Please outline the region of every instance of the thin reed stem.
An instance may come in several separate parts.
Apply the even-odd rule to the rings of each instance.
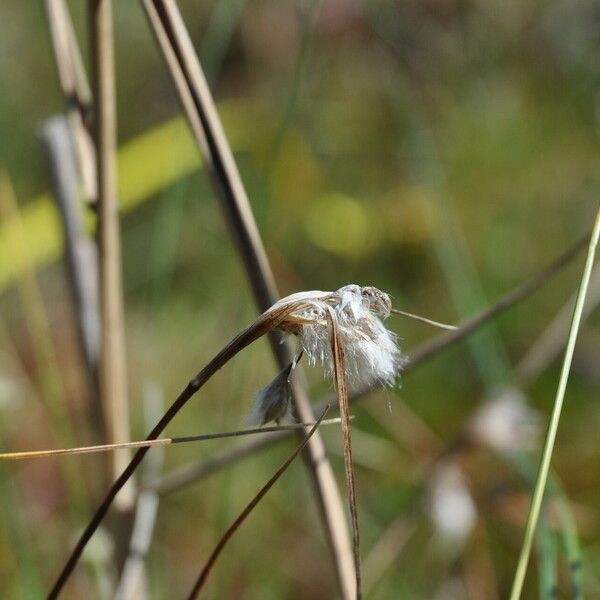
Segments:
[[[54,457],[78,454],[89,454],[114,451],[125,449],[133,449],[157,446],[162,446],[193,442],[208,441],[227,438],[269,433],[283,431],[291,431],[304,430],[316,423],[300,423],[285,425],[272,426],[226,432],[169,438],[160,438],[152,440],[145,440],[88,446],[72,448],[40,450],[36,451],[26,451],[6,453],[0,453],[0,461],[7,461]],[[341,423],[340,417],[322,421],[322,425]]]
[[[279,296],[273,273],[239,172],[200,63],[175,0],[142,0],[145,11],[178,93],[185,114],[199,149],[242,260],[258,307],[262,311],[273,305]],[[344,600],[352,599],[353,593],[349,586],[354,577],[349,537],[342,504],[331,465],[328,460],[322,439],[318,431],[309,441],[304,458],[311,477],[323,525],[334,563],[338,585]],[[291,382],[294,405],[300,420],[310,422],[316,419],[307,393],[296,377]],[[271,334],[269,340],[280,370],[290,362],[291,353],[286,343],[282,344],[280,336]]]
[[[143,485],[160,479],[164,461],[164,448],[150,453],[144,463],[140,477],[142,489],[138,495],[136,501],[135,514],[126,557],[124,561],[119,582],[113,594],[113,600],[144,599],[149,592],[146,568],[146,557],[150,548],[158,514],[160,499],[156,491]],[[161,387],[157,384],[148,383],[145,387],[143,393],[144,421],[146,428],[150,429],[164,411],[164,399]]]
[[[45,6],[51,40],[61,88],[67,107],[67,115],[73,139],[79,174],[81,179],[83,195],[87,202],[95,203],[97,197],[96,164],[95,150],[88,127],[92,108],[92,97],[69,10],[65,0],[45,0]]]
[[[576,301],[557,390],[543,450],[526,526],[524,539],[516,569],[511,592],[510,600],[518,600],[521,595],[534,536],[540,513],[549,472],[552,455],[574,352],[589,282],[594,262],[596,248],[600,234],[600,209],[597,214],[589,246],[587,257]]]
[[[263,486],[259,492],[245,508],[242,512],[221,538],[201,572],[188,597],[188,600],[194,600],[198,595],[207,579],[215,563],[225,546],[240,526],[266,494],[292,463],[308,442],[310,438],[316,431],[322,422],[330,406],[326,406],[319,418],[308,432],[292,454],[267,483]]]
[[[391,313],[395,315],[402,316],[425,323],[438,328],[449,330],[456,330],[460,328],[453,325],[446,324],[423,317],[419,315],[398,309],[392,307]]]
[[[99,371],[99,387],[109,442],[126,441],[130,436],[125,344],[123,297],[121,275],[121,248],[117,191],[116,138],[117,133],[115,87],[112,0],[91,0],[90,7],[92,22],[96,112],[96,142],[98,194],[98,212],[99,282],[101,322],[101,333]],[[127,465],[130,455],[125,449],[113,454],[111,461],[111,472],[113,477],[117,477]],[[132,508],[135,492],[131,483],[117,500],[117,505],[124,510]]]

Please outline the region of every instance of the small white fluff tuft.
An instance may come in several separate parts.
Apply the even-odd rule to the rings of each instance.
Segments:
[[[445,544],[453,546],[462,546],[476,524],[477,516],[477,509],[463,473],[456,461],[447,461],[438,465],[431,477],[429,489],[429,505],[430,515],[438,534]]]
[[[256,394],[254,407],[247,420],[247,425],[256,425],[261,426],[271,421],[275,421],[278,425],[282,422],[292,421],[291,397],[292,397],[291,387],[289,381],[290,373],[294,363],[292,363],[278,374],[275,379]]]
[[[281,329],[298,334],[300,347],[307,353],[310,365],[323,364],[328,377],[333,377],[333,364],[331,348],[331,327],[327,316],[328,306],[333,309],[345,355],[346,374],[350,383],[354,385],[371,386],[377,384],[393,385],[401,368],[405,361],[398,348],[396,335],[386,328],[382,320],[389,316],[391,308],[391,302],[388,295],[373,287],[362,287],[353,284],[345,286],[334,292],[317,291],[296,293],[281,300],[274,306],[280,306],[287,303],[302,301],[302,306],[291,313]]]
[[[538,442],[541,431],[540,414],[528,406],[524,395],[522,391],[512,386],[499,391],[489,400],[480,406],[470,421],[469,432],[475,441],[496,451],[502,453],[513,454],[517,452],[534,448]]]

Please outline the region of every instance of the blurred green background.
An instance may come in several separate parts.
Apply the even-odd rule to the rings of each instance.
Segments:
[[[215,96],[282,293],[311,289],[333,290],[352,282],[389,291],[397,307],[447,322],[457,322],[481,309],[544,267],[591,228],[600,188],[598,133],[600,66],[600,6],[594,1],[369,0],[181,2],[180,6]],[[528,468],[536,465],[558,375],[557,357],[537,369],[518,390],[510,386],[520,361],[576,291],[582,267],[581,256],[553,281],[475,336],[411,373],[395,389],[375,392],[353,410],[367,598],[506,598],[522,539],[527,506]],[[118,179],[124,206],[122,224],[128,362],[133,440],[145,436],[142,398],[148,385],[159,385],[168,404],[197,370],[257,314],[245,275],[179,109],[177,98],[138,2],[116,2],[115,17],[119,142],[124,151]],[[48,380],[72,414],[78,444],[94,443],[65,267],[59,256],[57,222],[46,217],[25,244],[37,261],[36,275],[44,308],[40,327],[34,300],[26,298],[0,223],[0,434],[5,451],[66,446],[44,407]],[[38,598],[45,592],[107,483],[102,474],[105,458],[93,456],[0,465],[0,590],[3,598]],[[282,478],[231,542],[209,580],[205,598],[335,598],[335,580],[306,471],[299,460]],[[0,166],[9,174],[24,218],[50,203],[51,182],[39,134],[46,119],[64,110],[42,2],[3,1],[0,23]],[[185,595],[220,534],[292,450],[289,440],[162,499],[147,565],[151,598],[176,598]],[[576,522],[586,598],[600,597],[599,316],[592,314],[581,330],[553,465]],[[211,381],[167,430],[173,436],[242,428],[255,394],[276,372],[266,341],[247,349]],[[560,598],[570,596],[573,530],[551,502],[527,580],[525,598],[542,597],[555,584]],[[508,447],[494,447],[488,421],[476,438],[428,471],[435,456],[472,422],[477,410],[500,393],[513,399],[518,423],[511,423]],[[103,555],[111,549],[98,541],[67,597],[101,598],[102,578],[114,577]],[[222,441],[167,448],[164,471],[209,457],[236,442]],[[406,353],[436,332],[419,323],[390,319]],[[323,433],[341,486],[344,480],[339,429],[330,426]],[[69,2],[82,47],[87,53],[86,2]],[[318,369],[308,369],[314,399],[332,390]],[[47,325],[52,340],[40,352],[39,337]],[[83,497],[76,511],[70,503],[74,496]]]

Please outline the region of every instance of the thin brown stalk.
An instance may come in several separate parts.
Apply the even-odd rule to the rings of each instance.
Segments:
[[[394,308],[390,309],[392,314],[405,317],[439,328],[449,330],[456,330],[459,328],[456,326],[447,324],[432,320],[413,313]]]
[[[526,298],[538,289],[564,268],[587,245],[590,238],[589,234],[582,238],[572,246],[552,264],[504,296],[497,302],[461,324],[457,330],[443,335],[421,345],[416,351],[412,353],[408,369],[438,354],[482,326],[489,322],[507,309]]]
[[[576,294],[573,294],[564,305],[552,321],[544,330],[515,367],[513,376],[514,384],[518,387],[525,387],[537,378],[540,373],[544,371],[560,353],[564,348],[572,314],[572,309],[576,300]],[[600,302],[600,268],[596,267],[593,272],[590,281],[587,301],[583,309],[583,319],[587,318]]]
[[[495,303],[469,319],[455,332],[440,335],[422,344],[409,354],[409,359],[403,370],[404,377],[446,350],[446,349],[477,331],[497,316],[503,313],[528,297],[559,273],[570,263],[587,244],[589,237],[589,233],[574,244],[550,265],[506,294]],[[233,463],[246,458],[288,437],[285,431],[257,440],[252,440],[225,451],[205,462],[180,467],[164,476],[159,486],[161,494],[172,493]],[[355,391],[349,398],[350,404],[360,401],[372,390],[363,389]]]
[[[261,450],[266,449],[283,440],[289,438],[290,432],[283,431],[265,435],[248,443],[242,443],[231,449],[226,450],[207,460],[190,464],[183,465],[170,471],[155,486],[160,495],[167,495],[178,491],[194,483],[202,480],[211,474],[218,472],[231,464],[253,456]]]
[[[266,494],[289,467],[298,455],[304,448],[323,420],[329,408],[329,405],[324,409],[319,418],[312,428],[304,437],[293,453],[244,509],[238,517],[221,538],[201,572],[188,597],[188,600],[193,600],[197,597],[208,577],[215,563],[225,546],[241,525]]]
[[[174,443],[173,438],[159,438],[161,439],[107,444],[69,448],[54,449],[5,453],[0,454],[0,461],[8,461],[27,460],[41,458],[54,458],[67,455],[86,454],[90,454],[106,452],[113,452],[125,449],[131,449],[170,445]]]
[[[291,303],[283,307],[264,313],[226,345],[187,385],[149,434],[146,439],[153,440],[157,439],[166,427],[197,391],[201,389],[208,380],[231,359],[247,346],[280,325],[287,315],[300,307],[301,303]],[[98,509],[82,533],[51,590],[47,598],[53,599],[58,597],[78,562],[84,549],[94,533],[101,523],[117,495],[134,473],[148,451],[149,447],[143,447],[138,449],[127,466],[111,487]]]
[[[121,275],[121,250],[117,190],[116,151],[116,113],[112,0],[91,0],[90,7],[92,22],[96,108],[96,144],[98,187],[98,219],[99,281],[101,324],[101,336],[99,370],[99,386],[109,443],[129,440],[130,434],[125,346],[123,297]],[[128,464],[130,455],[126,449],[112,454],[111,472],[116,478]],[[128,510],[133,506],[135,495],[134,486],[130,483],[116,501],[118,508]]]
[[[246,192],[199,60],[175,0],[142,0],[149,21],[176,87],[185,113],[227,220],[232,229],[248,274],[249,280],[261,310],[265,310],[277,300],[276,286]]]
[[[198,435],[135,441],[97,445],[70,448],[12,452],[8,453],[0,453],[0,461],[8,461],[54,457],[79,454],[89,454],[116,451],[124,449],[132,449],[180,444],[193,442],[208,441],[227,438],[269,433],[282,431],[286,432],[303,431],[313,426],[314,423],[299,423],[274,426]],[[341,418],[334,418],[322,422],[322,425],[341,423]]]
[[[273,274],[256,224],[248,198],[201,66],[175,0],[141,0],[178,93],[185,114],[200,151],[242,259],[259,309],[263,311],[272,305],[279,297]],[[342,503],[332,469],[327,457],[321,436],[318,431],[310,440],[303,456],[311,476],[324,528],[334,563],[338,585],[344,600],[351,598],[353,593],[348,584],[354,579],[351,548]],[[291,382],[295,409],[301,421],[312,422],[315,418],[307,393],[296,377]],[[291,354],[287,344],[282,344],[279,336],[269,335],[270,344],[280,369],[284,368],[290,361]]]
[[[345,351],[338,330],[337,318],[333,309],[328,306],[328,318],[331,330],[331,345],[336,389],[342,422],[343,442],[343,452],[348,499],[352,523],[353,537],[353,552],[356,581],[355,598],[361,599],[360,533],[356,497],[356,488],[353,464],[351,426],[345,366]]]

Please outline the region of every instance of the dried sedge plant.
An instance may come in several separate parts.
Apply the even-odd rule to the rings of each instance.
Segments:
[[[350,509],[352,515],[357,583],[357,595],[360,594],[359,541],[352,457],[347,382],[360,386],[380,384],[392,384],[405,360],[398,348],[395,335],[384,327],[383,320],[392,312],[390,297],[376,288],[348,285],[334,292],[303,292],[291,295],[279,301],[266,311],[222,349],[189,383],[148,436],[146,440],[155,440],[192,396],[221,368],[244,348],[270,331],[279,330],[297,336],[300,349],[305,352],[311,364],[323,364],[326,373],[335,380],[340,406],[344,439],[344,457]],[[58,596],[76,565],[86,545],[104,518],[116,495],[129,479],[147,452],[149,447],[140,447],[129,464],[113,485],[77,543],[49,595],[52,599]],[[259,424],[286,417],[289,404],[288,378],[296,363],[291,363],[258,397],[252,417]]]
[[[297,336],[299,352],[295,360],[278,374],[275,379],[257,394],[255,405],[248,419],[248,424],[263,424],[273,420],[277,422],[291,418],[291,389],[289,383],[292,372],[304,352],[311,365],[322,364],[327,376],[334,380],[335,366],[331,333],[334,322],[340,344],[345,350],[345,376],[352,387],[361,388],[394,383],[398,372],[406,360],[399,351],[395,334],[388,330],[382,321],[392,313],[391,301],[388,295],[375,288],[348,285],[334,292],[310,291],[293,294],[277,302],[270,310],[277,310],[292,303],[301,303],[299,308],[293,311],[279,329]]]

